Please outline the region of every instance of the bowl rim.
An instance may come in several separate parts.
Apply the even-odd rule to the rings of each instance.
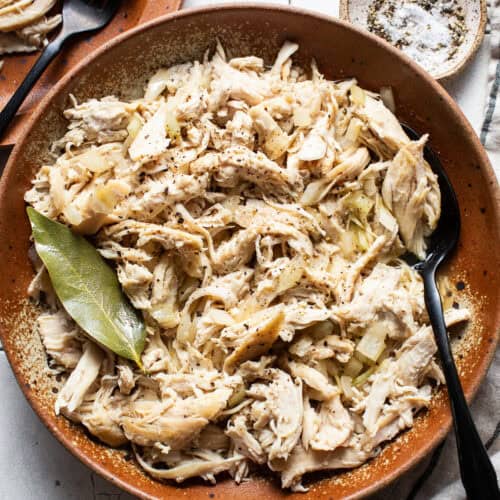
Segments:
[[[484,38],[487,19],[487,0],[478,0],[479,10],[479,18],[478,27],[473,40],[469,47],[469,48],[457,62],[447,70],[443,72],[437,72],[434,76],[431,72],[429,75],[437,80],[447,81],[449,79],[460,74],[471,60],[478,50]],[[360,27],[351,20],[350,8],[351,0],[340,0],[339,11],[339,18],[344,21],[348,22],[355,26]]]
[[[495,223],[493,228],[500,240],[500,191],[498,180],[480,140],[460,108],[440,84],[429,74],[410,58],[383,39],[345,20],[321,13],[302,8],[286,5],[250,2],[252,3],[225,3],[185,9],[163,15],[116,36],[91,52],[58,81],[43,98],[33,112],[22,129],[19,140],[11,151],[3,174],[0,180],[0,208],[3,203],[6,189],[15,176],[15,164],[40,116],[49,108],[53,100],[72,79],[77,78],[79,73],[96,59],[126,40],[160,25],[169,23],[179,18],[195,17],[206,12],[229,11],[250,11],[255,10],[281,12],[297,14],[339,25],[372,42],[401,60],[430,85],[433,89],[452,110],[470,138],[480,158],[481,170],[486,180],[493,200],[497,202],[493,215]],[[10,349],[4,350],[17,382],[30,405],[43,423],[56,438],[74,457],[105,479],[123,490],[141,498],[156,499],[131,483],[115,475],[104,466],[81,450],[66,433],[61,430],[49,419],[44,414],[42,405],[22,382],[22,375],[18,364],[14,362]],[[447,435],[451,427],[451,413],[448,407],[442,426],[429,442],[416,453],[410,456],[406,462],[364,488],[347,498],[364,498],[382,489],[413,468],[427,455],[432,452]],[[481,369],[476,372],[469,391],[465,395],[468,402],[475,396],[491,364],[500,337],[500,311],[497,311],[497,328],[494,334],[494,339],[485,352]],[[0,329],[0,337],[3,341],[4,329]]]

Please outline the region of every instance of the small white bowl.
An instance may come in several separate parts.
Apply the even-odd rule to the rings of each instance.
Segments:
[[[467,64],[475,53],[483,40],[485,27],[487,18],[487,9],[486,0],[459,0],[458,3],[462,7],[465,19],[464,19],[466,30],[465,38],[456,52],[446,63],[442,64],[438,70],[429,72],[436,79],[441,80],[456,74]],[[349,22],[367,29],[367,20],[369,8],[374,0],[340,0],[340,18]]]

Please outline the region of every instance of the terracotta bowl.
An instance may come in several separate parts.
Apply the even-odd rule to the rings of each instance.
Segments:
[[[463,219],[461,244],[445,270],[453,283],[460,282],[453,300],[472,306],[474,318],[458,346],[458,364],[465,393],[469,399],[473,396],[486,372],[496,346],[500,321],[500,275],[496,251],[500,247],[499,224],[499,190],[487,157],[470,125],[445,91],[418,67],[383,41],[348,24],[298,9],[264,6],[226,6],[187,11],[164,17],[123,35],[103,46],[57,83],[32,116],[22,138],[15,147],[0,185],[0,261],[3,265],[0,280],[0,326],[3,345],[21,388],[37,413],[54,435],[76,456],[91,468],[122,488],[141,497],[170,499],[243,498],[277,499],[352,498],[369,494],[391,482],[427,455],[444,437],[450,427],[450,414],[445,390],[437,391],[429,410],[417,418],[414,427],[386,446],[378,457],[352,471],[311,476],[309,494],[291,494],[280,491],[276,478],[263,475],[239,486],[224,477],[214,486],[195,481],[180,485],[162,483],[145,476],[126,450],[112,450],[89,437],[82,428],[54,415],[53,404],[60,383],[47,373],[45,355],[32,323],[38,311],[26,299],[26,290],[33,274],[27,255],[30,233],[22,198],[35,172],[47,158],[49,144],[63,133],[66,124],[62,114],[71,92],[80,100],[113,94],[123,97],[136,97],[155,68],[200,58],[218,37],[231,55],[259,54],[271,63],[284,39],[300,42],[298,64],[308,64],[313,56],[328,78],[338,79],[356,76],[363,87],[376,90],[389,84],[394,90],[399,118],[421,132],[430,132],[432,146],[439,155],[457,191]]]

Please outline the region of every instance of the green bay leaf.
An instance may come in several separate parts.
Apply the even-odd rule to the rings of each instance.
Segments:
[[[142,318],[132,306],[122,291],[115,272],[109,267],[94,247],[83,237],[74,233],[67,227],[44,216],[29,206],[26,211],[31,223],[33,236],[37,252],[47,269],[56,293],[67,312],[89,336],[118,355],[136,362],[142,368],[140,356],[144,347],[146,332]]]

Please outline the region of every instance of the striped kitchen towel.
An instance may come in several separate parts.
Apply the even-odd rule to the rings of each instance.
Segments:
[[[481,139],[490,156],[491,161],[498,178],[500,178],[500,101],[499,92],[500,94],[500,0],[492,0],[489,11],[490,15],[487,29],[490,33],[491,47],[491,58],[489,72],[489,96],[484,120],[481,132]]]

